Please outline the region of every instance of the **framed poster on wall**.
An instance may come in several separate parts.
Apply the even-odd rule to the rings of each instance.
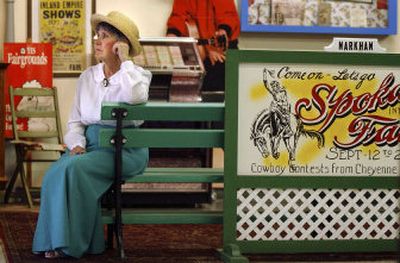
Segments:
[[[390,252],[399,250],[400,198],[400,54],[378,54],[293,51],[228,50],[226,68],[227,72],[225,100],[224,224],[224,247],[237,247],[243,253],[287,253],[288,249],[293,253]],[[225,256],[230,257],[227,249]]]
[[[382,35],[397,34],[397,0],[243,0],[241,6],[241,30],[244,32],[280,32],[303,33],[340,34],[359,34]]]
[[[55,76],[77,76],[91,63],[92,49],[92,35],[90,23],[90,17],[95,11],[95,0],[80,0],[76,1],[58,0],[28,0],[28,37],[33,42],[38,42],[51,43],[53,47],[53,72]]]

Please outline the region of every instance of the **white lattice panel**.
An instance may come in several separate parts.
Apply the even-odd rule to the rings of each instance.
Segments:
[[[258,189],[242,188],[237,193],[237,240],[349,240],[372,239],[400,239],[400,190],[372,189]]]

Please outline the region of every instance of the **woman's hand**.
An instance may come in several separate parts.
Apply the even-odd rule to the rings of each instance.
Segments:
[[[119,41],[114,44],[112,49],[114,53],[118,56],[121,62],[121,63],[129,59],[129,46],[128,44],[124,42]]]
[[[84,154],[86,151],[86,149],[80,146],[78,146],[74,147],[70,152],[70,155],[77,155]]]

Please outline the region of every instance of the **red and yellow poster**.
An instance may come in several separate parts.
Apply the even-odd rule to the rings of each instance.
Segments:
[[[38,41],[41,42],[51,43],[53,46],[53,69],[55,73],[63,73],[80,72],[86,68],[86,14],[85,1],[83,0],[73,1],[55,0],[40,0],[38,8],[39,37]]]
[[[52,48],[51,44],[45,43],[4,43],[4,62],[10,64],[6,71],[5,92],[5,108],[6,116],[5,121],[5,138],[13,138],[12,126],[12,122],[10,102],[9,91],[9,86],[18,87],[36,88],[47,87],[52,87]],[[19,123],[19,129],[24,130],[28,130],[28,120],[25,120]],[[24,103],[19,100],[15,102],[18,108],[25,107],[29,107],[29,102]]]
[[[295,63],[262,63],[246,64],[239,65],[238,122],[238,175],[295,175],[323,176],[327,175],[340,176],[399,176],[400,170],[400,70],[394,67],[371,65],[318,65]]]

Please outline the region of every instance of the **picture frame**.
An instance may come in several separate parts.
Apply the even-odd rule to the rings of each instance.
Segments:
[[[52,43],[53,49],[53,77],[77,77],[92,61],[92,43],[93,35],[90,23],[90,17],[96,10],[95,0],[81,0],[77,1],[55,0],[28,0],[28,41],[35,42],[48,42]]]
[[[335,1],[350,2],[356,2],[360,3],[373,4],[373,1],[375,0],[324,0],[327,1]]]
[[[323,1],[311,0],[244,0],[241,3],[241,32],[265,32],[298,33],[323,34],[344,34],[349,35],[353,34],[362,35],[392,35],[397,33],[397,0],[325,0]]]

